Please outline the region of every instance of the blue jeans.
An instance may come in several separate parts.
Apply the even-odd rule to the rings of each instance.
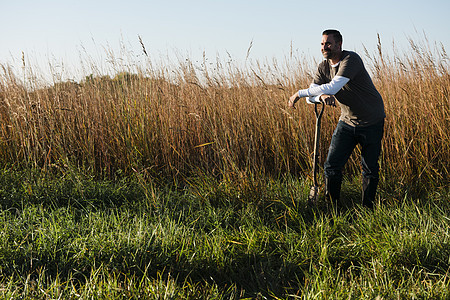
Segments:
[[[381,144],[384,128],[384,119],[378,123],[365,127],[353,127],[340,120],[333,134],[331,141],[327,158],[324,165],[324,169],[327,185],[327,191],[333,200],[339,200],[340,188],[342,180],[342,171],[344,166],[348,160],[355,147],[359,144],[361,145],[361,160],[363,180],[363,205],[371,206],[374,199],[379,176],[379,166],[378,161],[381,151]]]

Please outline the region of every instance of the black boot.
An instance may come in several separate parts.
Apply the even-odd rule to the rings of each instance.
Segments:
[[[363,206],[364,206],[370,209],[373,209],[377,187],[379,180],[378,178],[367,178],[363,177],[362,188],[362,196]]]
[[[341,188],[342,179],[338,178],[330,177],[325,177],[326,193],[326,198],[331,200],[333,204],[337,207],[339,203]]]

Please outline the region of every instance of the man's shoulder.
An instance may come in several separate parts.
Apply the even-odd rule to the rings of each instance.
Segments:
[[[344,50],[343,49],[342,54],[341,62],[344,61],[348,60],[353,61],[362,61],[360,55],[353,51]],[[324,59],[318,64],[319,69],[329,69],[331,65],[329,61],[330,60]]]
[[[326,59],[324,60],[322,60],[319,64],[318,66],[319,70],[329,70],[330,68],[330,64],[328,60]]]
[[[343,55],[341,61],[348,60],[353,60],[362,61],[360,55],[353,51],[344,50],[342,51]]]

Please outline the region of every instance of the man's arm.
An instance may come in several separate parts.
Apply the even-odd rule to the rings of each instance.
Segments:
[[[310,104],[318,103],[324,101],[327,105],[336,106],[334,94],[336,94],[347,82],[348,84],[349,79],[341,76],[335,76],[331,82],[324,84],[320,85],[312,83],[308,89],[301,90],[290,97],[288,104],[289,107],[295,108],[295,103],[302,97],[306,97],[306,102]]]
[[[321,94],[334,95],[344,86],[348,83],[350,79],[342,76],[334,76],[331,82],[324,84],[320,85],[316,85],[307,89],[299,90],[298,93],[299,98],[303,97],[320,96]]]
[[[320,64],[318,69],[311,84],[308,89],[304,89],[299,91],[290,97],[288,104],[289,107],[295,108],[295,104],[299,99],[303,97],[307,97],[307,103],[316,103],[321,101],[321,95],[327,95],[322,100],[329,105],[335,106],[334,97],[329,96],[335,95],[343,86],[348,83],[350,79],[344,76],[335,75],[330,82],[327,78],[322,69],[327,67]],[[329,104],[332,98],[333,102]],[[325,101],[326,98],[329,101]]]
[[[316,96],[306,97],[306,102],[309,104],[319,103],[320,101],[320,96],[322,95],[320,95]],[[309,87],[310,88],[321,86],[319,84],[311,83]]]

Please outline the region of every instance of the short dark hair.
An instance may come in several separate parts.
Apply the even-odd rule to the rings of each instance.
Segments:
[[[324,35],[333,35],[333,36],[337,43],[338,42],[342,42],[343,40],[341,33],[337,30],[333,29],[327,29],[321,34]]]

